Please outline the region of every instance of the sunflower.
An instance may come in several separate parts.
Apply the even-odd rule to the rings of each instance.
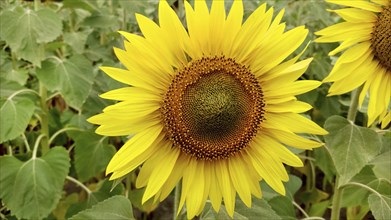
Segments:
[[[294,97],[320,86],[321,82],[310,80],[296,81],[306,70],[312,59],[297,61],[303,52],[290,60],[285,59],[302,44],[308,32],[303,26],[284,32],[285,24],[280,23],[284,10],[273,19],[273,8],[266,10],[265,3],[256,9],[242,25],[243,5],[241,1],[234,1],[226,17],[224,1],[213,1],[210,11],[205,1],[195,1],[194,9],[185,1],[187,31],[183,26],[174,11],[165,0],[159,2],[159,25],[137,13],[136,18],[143,36],[124,32],[119,32],[128,40],[124,42],[125,50],[114,48],[115,53],[126,69],[107,67],[100,68],[111,77],[130,86],[101,94],[102,98],[121,101],[116,104],[106,107],[101,114],[91,117],[89,122],[101,125],[95,130],[98,134],[110,136],[133,135],[114,156],[107,167],[107,174],[112,173],[110,179],[120,178],[142,165],[136,181],[136,187],[146,187],[142,200],[162,201],[167,197],[180,180],[182,184],[179,211],[186,204],[188,218],[200,215],[208,198],[217,212],[223,200],[229,214],[233,217],[236,193],[247,206],[251,207],[251,195],[262,197],[259,181],[263,180],[280,194],[286,194],[282,181],[288,181],[288,175],[283,164],[298,167],[303,165],[301,160],[286,148],[283,144],[302,149],[311,149],[323,145],[318,142],[301,137],[296,133],[304,133],[324,135],[326,131],[307,118],[299,114],[312,108],[309,104],[299,101]]]
[[[333,25],[315,33],[322,36],[315,41],[318,42],[342,42],[338,47],[329,53],[330,56],[334,55],[346,49],[347,49],[339,58],[335,64],[329,76],[324,79],[324,82],[334,82],[329,91],[329,95],[337,95],[345,93],[363,85],[359,100],[359,104],[361,107],[367,93],[369,94],[368,115],[368,126],[378,119],[382,123],[381,128],[387,127],[391,120],[390,106],[391,92],[391,0],[373,0],[369,1],[359,0],[326,0],[327,2],[350,7],[331,11],[336,13],[344,19],[344,22]]]

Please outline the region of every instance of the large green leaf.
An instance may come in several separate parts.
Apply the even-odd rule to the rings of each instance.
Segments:
[[[233,219],[244,220],[272,219],[275,220],[282,219],[271,207],[266,200],[262,199],[253,198],[252,203],[252,207],[248,208],[237,196],[236,201],[235,210],[234,214]],[[228,214],[226,210],[224,205],[222,205],[218,213],[215,212],[211,205],[207,203],[202,214],[201,213],[200,219],[204,220],[221,219],[231,219]]]
[[[119,184],[115,187],[112,187],[112,182],[107,179],[105,179],[96,184],[90,184],[92,185],[88,187],[90,188],[96,188],[96,191],[93,192],[89,194],[86,200],[73,204],[69,208],[66,213],[66,219],[67,219],[73,216],[81,211],[92,207],[92,206],[109,198],[118,195],[123,195],[124,193],[124,188],[123,184]]]
[[[70,220],[87,219],[114,219],[118,220],[123,219],[129,220],[130,219],[135,219],[133,216],[132,207],[130,202],[127,198],[123,196],[117,195],[103,201],[93,206],[89,209],[82,211],[70,218]]]
[[[95,176],[103,171],[112,157],[115,153],[115,149],[113,145],[108,144],[108,138],[97,135],[90,131],[86,131],[82,132],[69,132],[71,137],[75,140],[75,166],[77,174],[78,174],[79,180],[83,182]]]
[[[391,182],[391,151],[387,151],[383,153],[374,158],[370,163],[370,164],[374,165],[373,170],[377,177],[386,179]]]
[[[329,150],[337,171],[340,177],[339,186],[346,183],[377,155],[381,147],[381,140],[378,134],[374,131],[370,129],[357,126],[351,123],[343,117],[337,116],[331,116],[326,122],[324,128],[329,131],[329,135],[325,136],[326,144]]]
[[[391,186],[388,182],[383,179],[377,178],[374,173],[370,166],[366,166],[355,176],[351,179],[350,183],[351,182],[362,184],[376,191],[381,194],[391,194]],[[341,207],[352,207],[364,205],[368,205],[367,201],[369,196],[371,192],[364,188],[355,185],[351,186],[351,185],[344,188],[342,196]]]
[[[0,116],[0,143],[8,140],[12,140],[22,134],[25,130],[34,112],[35,108],[34,102],[22,91],[29,91],[26,89],[16,91],[7,98],[0,98]]]
[[[49,59],[42,62],[42,68],[37,69],[37,76],[40,81],[44,84],[46,88],[52,91],[58,91],[61,93],[68,105],[79,110],[83,104],[87,97],[91,89],[93,83],[94,75],[92,69],[91,63],[87,59],[80,55],[76,55],[65,61],[58,59]]]
[[[329,182],[333,182],[335,177],[336,171],[333,161],[331,158],[330,153],[326,151],[328,150],[325,148],[317,148],[313,150],[315,159],[315,163],[318,168],[323,172],[326,178]]]
[[[0,18],[0,23],[1,29],[0,36],[7,42],[18,57],[29,61],[38,66],[40,66],[40,62],[44,59],[44,51],[42,43],[50,42],[56,39],[62,32],[62,23],[60,19],[53,10],[46,8],[35,11],[28,8],[17,7],[12,10],[6,10],[1,13]]]
[[[383,195],[373,194],[369,196],[368,200],[370,208],[372,212],[372,213],[377,220],[387,220],[391,219],[391,199],[390,195],[387,196]]]
[[[92,30],[90,29],[88,29],[83,31],[77,32],[64,33],[64,42],[70,46],[75,52],[79,54],[83,52],[84,50],[84,49],[88,35],[90,34]]]
[[[25,163],[12,156],[6,156],[0,157],[0,197],[5,204],[7,208],[11,210],[11,214],[18,218],[31,219],[41,219],[47,216],[56,206],[61,196],[65,178],[67,175],[70,165],[68,154],[64,147],[54,147],[46,154],[40,158],[32,158]]]

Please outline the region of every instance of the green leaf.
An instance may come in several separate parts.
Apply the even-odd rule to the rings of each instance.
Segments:
[[[370,166],[366,166],[355,176],[351,180],[351,182],[359,183],[369,187],[374,190],[381,194],[390,194],[391,190],[391,186],[388,182],[383,179],[377,178],[374,173]],[[352,207],[356,206],[367,205],[367,199],[371,192],[366,189],[355,185],[353,186],[348,186],[344,188],[342,196],[341,207]]]
[[[286,194],[287,198],[291,200],[292,201],[294,200],[294,196],[297,191],[299,190],[302,185],[302,180],[298,177],[293,175],[289,175],[289,181],[285,183],[284,184],[286,188]]]
[[[29,97],[22,93],[22,91],[29,91],[27,90],[20,90],[15,92],[6,99],[2,98],[0,100],[0,115],[3,117],[0,117],[0,143],[16,138],[24,132],[34,112],[35,106],[33,101]]]
[[[90,16],[85,19],[82,25],[95,28],[109,28],[118,29],[118,19],[116,16],[105,13],[94,13],[94,14]]]
[[[63,5],[64,8],[78,8],[86,10],[91,12],[98,11],[99,9],[97,3],[96,5],[96,0],[77,0],[79,1],[71,0],[64,0]]]
[[[29,77],[27,69],[19,68],[15,67],[15,70],[12,63],[13,62],[6,62],[6,64],[1,66],[0,71],[0,80],[3,81],[9,81],[16,82],[20,85],[22,86],[25,85],[28,78]]]
[[[374,165],[373,170],[373,171],[378,178],[382,178],[386,179],[391,182],[391,151],[387,151],[379,155],[373,159],[370,163],[370,164]]]
[[[59,91],[64,98],[67,104],[74,108],[79,110],[85,101],[91,89],[94,77],[91,64],[84,56],[78,55],[74,55],[69,59],[64,61],[57,59],[49,59],[42,62],[42,68],[37,69],[36,73],[39,80],[44,84],[46,88],[52,91]]]
[[[80,32],[74,32],[66,33],[63,35],[64,39],[64,42],[70,46],[76,53],[81,54],[84,50],[86,42],[88,36],[91,32],[93,30],[88,29]]]
[[[269,204],[276,213],[277,214],[285,220],[289,219],[296,220],[297,218],[296,216],[294,207],[291,200],[287,197],[283,196],[277,196],[268,201]]]
[[[41,43],[47,43],[56,39],[62,33],[62,23],[60,19],[53,10],[46,8],[35,11],[28,8],[17,7],[12,10],[6,10],[1,13],[0,18],[0,25],[3,29],[0,33],[0,37],[7,42],[18,57],[29,61],[38,66],[40,66],[40,62],[44,59],[44,49]]]
[[[100,136],[90,131],[85,131],[81,132],[79,131],[77,132],[69,132],[70,135],[75,142],[75,167],[79,178],[78,179],[83,182],[95,176],[103,171],[116,151],[114,147],[108,143],[108,138],[106,137]]]
[[[107,180],[109,179],[104,179],[98,183],[94,183],[90,185],[87,186],[90,188],[95,188],[98,190],[89,194],[87,199],[81,202],[76,203],[71,205],[67,211],[66,214],[66,219],[67,219],[78,213],[83,210],[90,208],[94,205],[111,197],[124,194],[124,188],[123,184],[120,184],[115,187],[110,187],[112,186],[111,181]]]
[[[95,205],[91,208],[78,213],[70,218],[70,220],[87,219],[116,219],[135,219],[133,215],[132,208],[130,201],[126,197],[118,195],[119,196],[114,196],[99,203]]]
[[[368,199],[369,205],[373,215],[374,215],[375,219],[380,220],[387,220],[391,219],[391,199],[389,196],[379,195],[371,194]]]
[[[329,131],[329,135],[325,136],[326,144],[329,150],[337,171],[340,176],[339,186],[346,183],[355,175],[370,161],[377,155],[381,147],[381,140],[375,131],[354,125],[344,118],[339,116],[332,116],[325,122],[325,129]]]
[[[0,197],[5,204],[7,208],[11,210],[11,214],[18,218],[31,219],[41,219],[47,216],[56,206],[61,196],[65,178],[67,175],[70,165],[68,153],[64,147],[54,147],[46,154],[40,158],[32,158],[24,163],[13,156],[6,156],[0,157],[0,190]]]
[[[329,152],[327,152],[327,149],[322,147],[323,148],[318,148],[314,149],[314,152],[315,162],[317,166],[324,174],[326,178],[330,183],[334,181],[335,173],[336,175],[336,170],[332,159]]]
[[[330,201],[329,200],[325,200],[327,201],[324,201],[312,204],[312,205],[308,214],[310,216],[315,216],[322,217],[330,205]]]
[[[142,198],[144,194],[145,190],[145,186],[144,188],[136,189],[132,189],[130,193],[129,194],[129,198],[132,203],[132,205],[143,212],[149,213],[155,210],[159,204],[159,203],[153,201],[153,199],[150,199],[148,200],[144,203],[142,203]]]
[[[234,214],[233,219],[238,220],[250,220],[267,219],[271,219],[275,220],[282,219],[272,208],[265,199],[252,198],[252,207],[248,208],[237,196],[236,201],[235,210]],[[222,205],[218,213],[216,213],[210,203],[207,203],[200,217],[201,220],[224,219],[232,219],[228,214],[224,205]]]

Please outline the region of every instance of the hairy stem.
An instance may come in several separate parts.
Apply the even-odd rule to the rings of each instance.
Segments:
[[[47,91],[43,84],[41,82],[39,85],[40,100],[41,104],[42,114],[40,115],[41,121],[41,134],[45,135],[41,142],[42,149],[42,153],[43,155],[49,151],[49,135],[48,116],[48,107],[46,103],[47,95]]]
[[[347,117],[348,120],[354,123],[357,113],[359,101],[359,96],[363,88],[362,86],[356,89],[357,90],[352,91],[351,101],[351,105],[350,105]]]
[[[173,216],[173,220],[176,220],[178,215],[179,209],[178,211],[180,201],[181,193],[181,183],[179,182],[175,188],[175,192],[174,203],[173,209],[174,208]]]
[[[342,187],[340,187],[338,186],[339,182],[339,178],[337,175],[335,183],[334,192],[332,203],[331,220],[339,220],[340,218],[340,206],[342,190],[343,190]]]
[[[76,179],[70,176],[67,176],[66,178],[67,180],[72,182],[79,186],[80,187],[87,192],[87,193],[89,196],[92,192],[89,188],[82,183]]]

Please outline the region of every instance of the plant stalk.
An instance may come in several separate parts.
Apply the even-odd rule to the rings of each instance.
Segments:
[[[179,181],[175,188],[174,197],[174,204],[173,209],[174,207],[173,214],[173,220],[176,220],[178,216],[178,210],[180,201],[181,193],[181,184]]]
[[[363,88],[361,85],[360,87],[353,91],[352,90],[351,100],[351,104],[348,111],[347,119],[350,121],[354,123],[357,113],[359,101],[359,96]]]
[[[339,220],[340,216],[340,206],[343,187],[339,187],[339,177],[337,173],[334,190],[334,193],[332,203],[332,205],[331,220]],[[359,100],[359,96],[363,88],[361,85],[360,87],[353,91],[352,93],[351,100],[351,104],[349,108],[348,113],[347,119],[353,123],[354,124],[357,113]]]
[[[341,201],[342,187],[340,187],[338,186],[339,182],[339,178],[337,175],[335,183],[334,192],[332,203],[332,207],[331,218],[329,219],[334,220],[339,220],[340,218],[340,205]]]
[[[48,107],[46,103],[47,95],[47,91],[43,84],[40,81],[39,87],[40,99],[42,112],[41,117],[41,132],[44,136],[41,142],[42,151],[42,155],[46,154],[49,150],[49,135],[48,116],[49,112],[48,111]]]

